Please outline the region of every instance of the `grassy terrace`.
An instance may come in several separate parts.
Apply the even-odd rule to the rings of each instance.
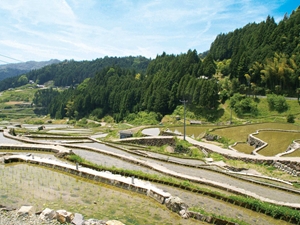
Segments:
[[[269,146],[267,146],[260,151],[259,150],[259,154],[261,154],[265,156],[273,156],[280,153],[284,152],[287,148],[292,142],[293,140],[298,139],[300,138],[300,132],[298,133],[285,132],[275,131],[261,131],[260,133],[255,136],[267,142]]]
[[[258,153],[267,156],[273,156],[280,153],[284,152],[292,142],[293,140],[300,139],[300,130],[298,125],[286,123],[258,123],[256,124],[252,124],[232,126],[224,126],[220,127],[216,126],[199,125],[195,126],[189,125],[186,128],[186,134],[190,136],[193,135],[196,137],[201,138],[203,137],[205,133],[210,133],[214,135],[217,135],[225,139],[226,144],[233,144],[236,142],[242,142],[237,144],[234,148],[239,151],[249,154],[255,149],[246,143],[249,134],[256,132],[257,130],[270,129],[274,129],[274,131],[261,131],[255,136],[269,144]],[[183,127],[175,126],[168,129],[174,131],[176,130],[183,133]],[[299,157],[300,153],[297,151],[287,156],[292,156]],[[292,130],[297,132],[285,132],[279,130]]]

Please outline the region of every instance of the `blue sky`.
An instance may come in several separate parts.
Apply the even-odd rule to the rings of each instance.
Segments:
[[[226,33],[242,27],[249,23],[263,21],[269,15],[274,17],[277,22],[281,20],[286,12],[290,15],[299,5],[298,0],[211,0],[1,0],[0,9],[0,64],[34,60],[41,61],[52,59],[59,59],[90,60],[107,56],[135,56],[140,55],[153,58],[164,51],[169,54],[178,54],[186,52],[190,49],[196,49],[198,53],[208,50],[217,35],[221,33]]]

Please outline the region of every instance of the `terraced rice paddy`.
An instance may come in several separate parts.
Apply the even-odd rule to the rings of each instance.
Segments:
[[[117,188],[96,183],[55,171],[33,166],[21,164],[17,164],[12,166],[0,166],[0,184],[4,194],[0,196],[4,203],[8,205],[29,204],[36,205],[41,208],[49,207],[54,209],[63,208],[68,210],[82,213],[88,217],[94,217],[100,219],[118,219],[127,224],[201,224],[201,222],[192,220],[184,220],[153,200],[135,193],[128,192]],[[297,203],[300,202],[299,195],[285,192],[251,183],[213,171],[196,168],[182,166],[140,156],[98,143],[83,143],[75,145],[100,149],[138,158],[149,162],[156,163],[170,170],[192,176],[215,180],[245,189],[262,196],[279,201],[285,201]],[[158,186],[168,191],[173,195],[177,195],[182,198],[192,207],[202,208],[207,212],[219,215],[224,215],[244,221],[249,224],[290,224],[286,222],[268,216],[203,195],[198,195],[173,187],[158,184]],[[128,163],[116,158],[98,153],[75,148],[74,152],[92,162],[110,167],[118,167],[133,170],[142,171],[146,173],[154,173],[161,174],[150,169]],[[182,163],[191,164],[196,164],[195,160],[177,159]],[[153,156],[165,158],[166,157],[157,153],[152,153]],[[6,137],[0,136],[0,141],[5,142]],[[35,192],[27,189],[34,187]],[[14,177],[10,183],[8,177]],[[22,188],[18,190],[18,185],[22,185]],[[12,196],[15,191],[17,196]],[[200,160],[199,165],[204,164]],[[140,212],[141,209],[147,212]],[[114,216],[108,218],[107,215]]]
[[[291,132],[273,131],[260,131],[256,136],[255,134],[256,137],[268,143],[268,145],[260,151],[258,153],[265,156],[274,156],[280,153],[282,153],[286,151],[286,150],[292,142],[292,140],[299,139],[300,139],[300,132],[298,133]]]
[[[190,220],[188,221],[181,219],[181,217],[171,212],[165,207],[152,199],[145,196],[121,189],[99,183],[94,183],[88,180],[72,176],[63,173],[26,164],[17,164],[9,166],[0,165],[0,186],[1,192],[0,199],[2,205],[18,207],[25,205],[34,205],[38,211],[47,207],[54,209],[64,209],[73,212],[80,212],[87,218],[96,218],[106,220],[113,219],[117,219],[127,224],[199,224],[199,221]]]

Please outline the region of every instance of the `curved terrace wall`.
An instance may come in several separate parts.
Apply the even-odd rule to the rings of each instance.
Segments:
[[[257,196],[253,196],[252,193],[247,192],[247,191],[232,187],[225,184],[220,183],[199,178],[189,176],[177,173],[166,169],[162,170],[161,168],[156,168],[156,166],[151,163],[136,159],[132,157],[128,157],[107,151],[99,149],[88,148],[90,151],[91,149],[100,153],[106,154],[124,159],[134,163],[137,163],[166,174],[169,175],[180,178],[181,179],[186,179],[199,183],[201,183],[212,186],[232,192],[237,194],[244,195],[251,197],[257,198]],[[256,160],[256,164],[258,162],[262,162],[270,164],[274,163],[274,159],[265,160],[267,159],[257,158],[250,158],[244,157],[246,158],[238,158],[238,159],[247,161],[248,160]],[[272,201],[270,202],[268,199],[260,198],[260,200],[272,203],[277,204]],[[210,149],[208,148],[204,149],[208,152],[214,152]],[[58,144],[57,146],[51,146],[51,148],[59,148]],[[158,139],[161,137],[155,137],[157,138],[152,138],[153,141]],[[170,137],[166,138],[161,138],[164,140],[168,140],[171,138]],[[204,146],[194,145],[200,148],[204,148],[202,147]],[[45,146],[38,146],[39,148],[43,148]],[[140,138],[143,139],[152,139],[150,138]],[[17,140],[17,136],[12,136],[16,138]],[[224,154],[225,157],[229,157],[228,156]],[[63,145],[66,146],[72,146],[70,145]],[[235,160],[238,157],[234,157]],[[17,145],[15,146],[19,146],[21,145]],[[174,140],[173,136],[172,138]]]

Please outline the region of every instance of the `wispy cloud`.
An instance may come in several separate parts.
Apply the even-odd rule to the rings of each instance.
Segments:
[[[51,58],[80,60],[93,59],[107,55],[111,56],[142,55],[152,58],[163,52],[178,54],[194,48],[199,52],[208,50],[215,37],[220,33],[226,33],[252,22],[259,22],[265,19],[269,15],[280,18],[282,7],[292,0],[269,0],[265,1],[253,0],[228,0],[224,1],[214,0],[188,0],[184,1],[176,0],[147,0],[143,1],[129,0],[42,0],[13,0],[2,0],[0,6],[0,44],[1,54],[26,61],[31,60],[46,60]]]

